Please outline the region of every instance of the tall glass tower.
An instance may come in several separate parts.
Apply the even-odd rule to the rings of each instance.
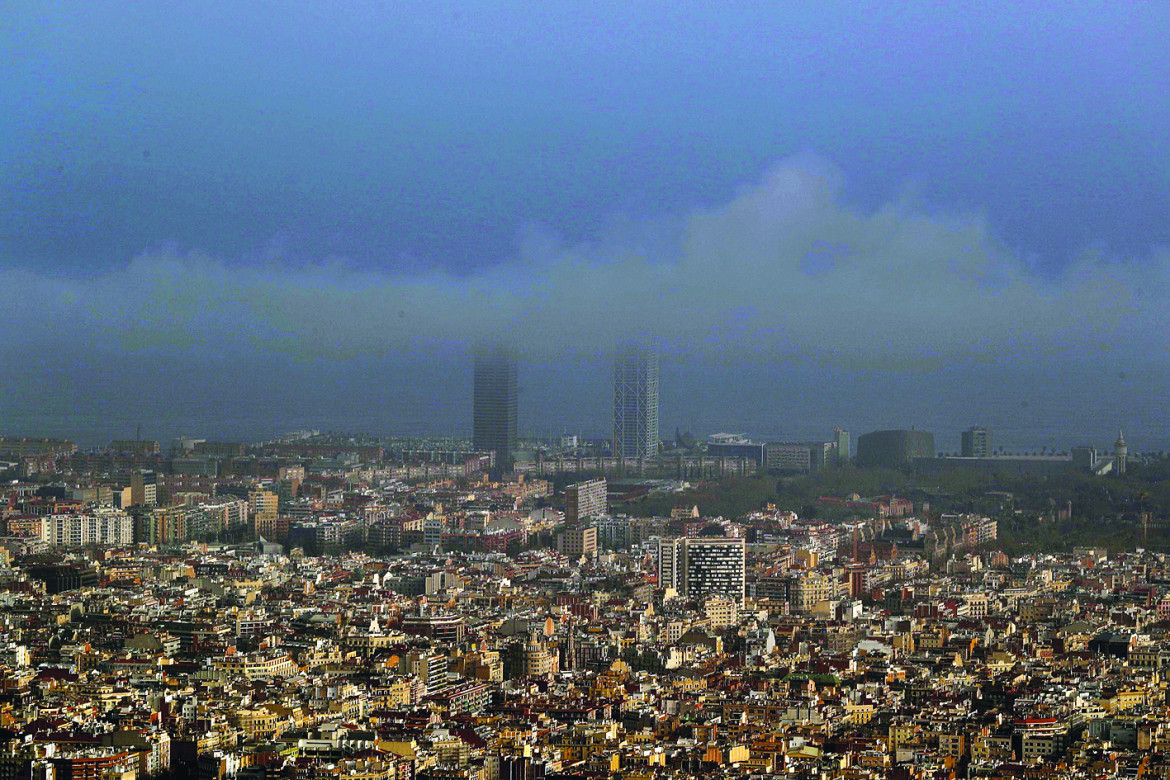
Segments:
[[[491,451],[495,453],[496,471],[502,471],[510,466],[517,439],[517,365],[503,350],[497,349],[477,356],[475,360],[473,387],[473,446],[475,450],[483,452]]]
[[[613,450],[616,458],[657,457],[659,441],[658,401],[659,379],[659,365],[657,355],[651,351],[631,345],[622,345],[618,350],[615,361],[613,414],[614,418]]]

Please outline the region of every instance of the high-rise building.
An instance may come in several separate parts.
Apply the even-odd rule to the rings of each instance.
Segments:
[[[772,442],[764,445],[764,465],[769,472],[807,474],[813,470],[813,461],[814,449],[805,444]]]
[[[258,489],[249,491],[248,496],[248,504],[253,523],[253,534],[271,540],[276,531],[279,512],[279,497],[276,492]]]
[[[157,503],[157,473],[151,470],[136,470],[131,475],[131,504],[137,506],[152,506]]]
[[[681,554],[681,539],[656,537],[653,541],[655,551],[656,569],[658,586],[664,589],[671,588],[681,590],[682,575],[678,570]]]
[[[833,441],[837,467],[845,467],[850,462],[851,456],[851,448],[850,433],[839,427],[834,428],[834,439]]]
[[[505,470],[510,466],[517,439],[517,367],[515,362],[500,349],[476,356],[474,368],[473,408],[473,445],[475,450],[483,452],[494,452],[496,471]]]
[[[898,469],[911,466],[916,458],[933,458],[935,454],[933,434],[925,431],[911,430],[882,430],[861,435],[858,440],[856,463],[860,468],[887,468]]]
[[[991,456],[991,432],[986,428],[975,426],[961,433],[961,457],[969,457],[986,458]]]
[[[107,545],[111,546],[130,545],[134,543],[134,522],[132,517],[124,511],[110,507],[99,507],[86,514],[55,514],[43,518],[41,526],[41,538],[52,547],[81,547],[93,545]]]
[[[594,525],[563,529],[556,537],[557,551],[571,559],[595,555],[598,548],[598,541],[597,529]]]
[[[581,520],[605,514],[607,510],[607,482],[603,477],[567,486],[565,493],[565,520],[569,523],[576,523]]]
[[[658,539],[658,578],[660,587],[675,588],[683,598],[699,599],[717,595],[729,598],[742,605],[745,594],[746,548],[744,539],[737,537],[697,537],[693,538]]]
[[[836,468],[837,466],[835,443],[831,441],[826,442],[811,442],[807,444],[810,454],[810,464],[811,472],[818,472],[830,468]]]
[[[624,345],[619,348],[615,361],[613,415],[614,419],[613,452],[616,457],[627,458],[651,458],[657,456],[659,443],[658,408],[659,365],[657,355],[651,351],[632,345]]]
[[[434,695],[440,691],[448,685],[448,674],[449,662],[444,654],[436,651],[414,651],[404,655],[399,662],[399,669],[415,674],[425,687],[426,695]]]

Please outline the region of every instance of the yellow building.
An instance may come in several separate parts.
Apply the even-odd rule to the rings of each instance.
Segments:
[[[278,517],[279,498],[277,493],[265,490],[253,490],[248,493],[249,512],[252,518],[253,527],[252,529],[255,534],[268,537],[276,532],[276,521]]]

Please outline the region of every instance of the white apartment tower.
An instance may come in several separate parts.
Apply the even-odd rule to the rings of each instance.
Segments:
[[[742,605],[745,595],[746,567],[746,547],[744,538],[726,537],[698,537],[697,538],[657,539],[659,587],[675,588],[682,597],[690,599],[701,599],[711,596],[724,596]]]

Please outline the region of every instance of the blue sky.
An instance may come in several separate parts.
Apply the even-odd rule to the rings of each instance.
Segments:
[[[1162,376],[1170,202],[1169,6],[1160,2],[732,4],[662,3],[223,2],[5,4],[0,50],[0,351],[15,358],[46,347],[60,355],[98,345],[132,362],[163,354],[196,363],[257,354],[302,366],[426,356],[445,361],[488,329],[517,341],[554,374],[574,370],[551,353],[562,349],[595,360],[621,332],[642,332],[679,361],[747,361],[764,377],[795,361],[843,371],[883,371],[892,381],[943,368],[985,377],[1042,360],[1087,370],[1104,355]],[[7,412],[35,422],[39,406],[16,398]],[[62,357],[69,382],[85,381],[83,363]],[[809,324],[828,309],[828,326]]]
[[[525,224],[546,224],[572,239],[588,238],[616,216],[656,216],[722,200],[778,159],[804,150],[819,153],[847,171],[849,196],[868,206],[909,187],[933,205],[983,209],[1004,241],[1055,269],[1087,245],[1126,255],[1170,242],[1168,152],[1161,133],[1168,123],[1170,8],[1160,3],[1082,3],[898,4],[857,2],[816,4],[582,3],[19,3],[8,3],[0,50],[8,66],[2,91],[5,263],[83,271],[118,264],[167,240],[236,260],[281,251],[308,261],[330,253],[376,267],[440,266],[457,271],[507,261]]]

